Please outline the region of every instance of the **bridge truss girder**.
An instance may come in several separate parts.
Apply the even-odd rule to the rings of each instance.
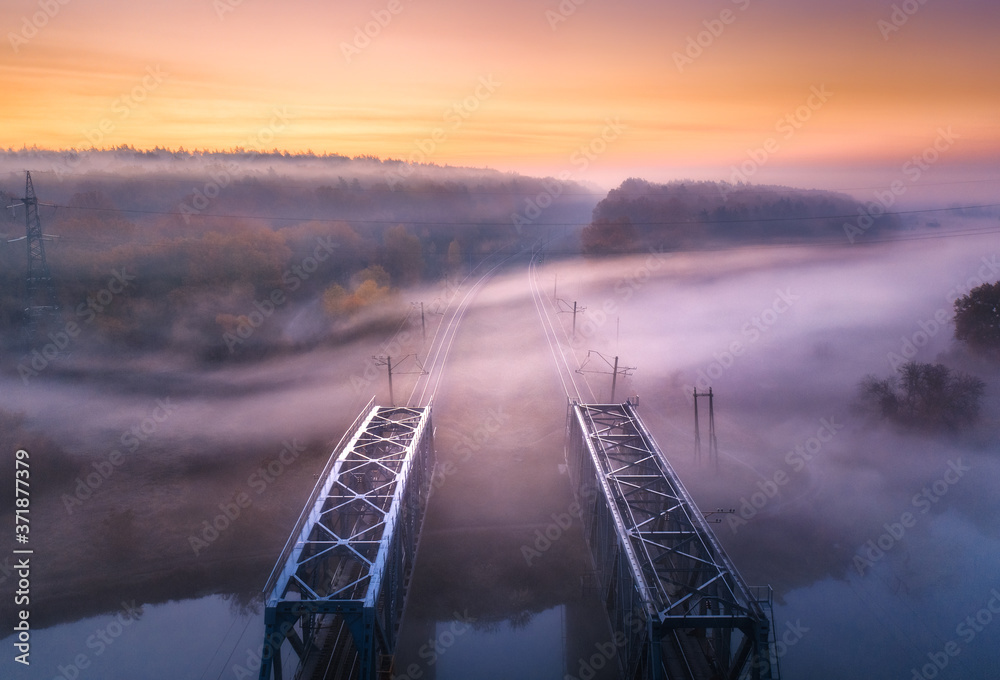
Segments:
[[[638,416],[634,404],[582,404],[571,401],[567,427],[567,461],[575,491],[584,509],[584,530],[593,555],[600,589],[619,645],[619,659],[624,676],[630,680],[646,680],[719,678],[768,680],[778,674],[769,618],[761,602],[771,602],[759,589],[750,589],[743,581],[708,524]]]
[[[283,680],[282,657],[290,651],[298,657],[297,677],[310,674],[316,663],[327,663],[323,676],[370,680],[387,671],[386,663],[394,654],[397,630],[404,603],[406,583],[413,566],[419,533],[429,496],[435,459],[429,407],[378,407],[370,403],[334,451],[294,529],[265,590],[265,637],[260,680]]]

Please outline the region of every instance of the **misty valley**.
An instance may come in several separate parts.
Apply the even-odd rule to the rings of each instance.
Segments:
[[[24,207],[0,215],[0,381],[0,451],[31,453],[32,648],[45,673],[0,659],[4,678],[257,677],[264,630],[262,589],[333,448],[368,402],[416,406],[433,400],[435,468],[391,678],[618,678],[618,643],[593,582],[594,567],[567,463],[567,374],[587,404],[631,401],[747,583],[773,587],[775,652],[785,678],[990,678],[1000,663],[1000,580],[995,569],[1000,537],[1000,348],[986,295],[1000,276],[997,209],[929,205],[903,211],[837,192],[729,182],[627,180],[608,193],[584,181],[360,157],[285,153],[145,151],[125,147],[103,152],[0,152],[0,196],[8,206],[25,197],[25,167],[30,167],[56,310],[40,316],[34,336],[26,336]],[[714,460],[693,396],[712,390]],[[15,488],[3,485],[0,522],[14,525]],[[0,557],[0,582],[18,579],[13,556]],[[0,609],[6,632],[15,629],[17,613]]]

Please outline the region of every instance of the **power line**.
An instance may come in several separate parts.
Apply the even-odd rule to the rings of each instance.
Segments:
[[[935,234],[902,235],[879,238],[871,237],[857,238],[853,244],[844,239],[830,240],[818,240],[802,239],[791,241],[779,241],[763,243],[749,241],[697,247],[686,246],[675,251],[663,251],[667,252],[689,253],[704,252],[723,252],[744,249],[764,249],[814,247],[826,247],[853,248],[880,244],[985,235],[1000,232],[1000,225],[986,229],[976,230],[958,230]],[[632,250],[618,251],[614,255],[650,254],[649,248]],[[569,255],[580,254],[580,250],[546,250],[549,255]]]
[[[130,176],[124,178],[118,175],[104,175],[90,176],[81,174],[73,176],[81,181],[98,181],[102,180],[131,181],[188,185],[212,181],[211,176],[191,176],[187,178]],[[651,189],[644,191],[622,190],[631,196],[655,196],[665,187],[681,184],[691,193],[718,193],[718,187],[698,186],[704,184],[717,184],[711,180],[678,179],[660,183],[651,182]],[[773,189],[789,189],[799,191],[817,191],[831,193],[885,189],[887,186],[842,187],[834,189],[808,189],[779,185],[748,185],[738,188],[741,193],[773,193]],[[447,184],[453,180],[426,177],[400,181],[441,182],[440,189],[407,187],[406,194],[438,194],[451,192]],[[582,180],[559,180],[553,177],[518,176],[514,178],[482,178],[486,181],[502,184],[526,183],[537,183],[546,179],[556,179],[562,183],[581,184]],[[943,186],[1000,182],[1000,177],[968,180],[956,180],[940,182],[921,182],[920,187]],[[309,185],[276,183],[266,176],[245,175],[239,180],[260,180],[269,187],[311,190]],[[374,193],[383,194],[393,192],[387,183],[364,187],[348,187],[343,191],[353,193]],[[523,192],[513,187],[510,191],[483,191],[471,190],[461,191],[463,195],[521,196]],[[581,192],[562,191],[559,196],[593,196],[621,190],[619,186],[606,191],[600,190]],[[45,170],[31,169],[37,174],[50,174],[65,175],[55,170]],[[365,173],[346,174],[345,179],[361,179]],[[328,183],[319,183],[316,188],[324,187],[341,188]],[[449,168],[434,166],[442,171]],[[481,169],[471,168],[471,173]],[[472,176],[469,180],[480,180]],[[345,176],[337,175],[338,179]]]
[[[278,183],[263,175],[246,174],[238,178],[234,178],[234,182],[253,180],[258,181],[270,188],[281,188],[314,191],[319,188],[327,187],[347,193],[366,193],[389,194],[394,191],[386,181],[367,187],[342,187],[336,182],[317,180],[315,185],[302,183],[294,184]],[[81,182],[97,182],[101,181],[166,183],[190,186],[214,181],[210,175],[193,175],[182,178],[155,176],[125,176],[110,174],[94,175],[78,174],[73,178]],[[405,194],[428,194],[457,193],[449,184],[458,180],[415,176],[399,182],[406,187]],[[538,184],[544,180],[551,179],[564,183],[580,185],[583,181],[573,180],[559,180],[553,177],[542,177],[520,176],[510,178],[494,177],[481,178],[473,176],[464,179],[468,182],[486,182],[500,184]],[[505,191],[490,191],[464,190],[464,185],[460,195],[523,196],[527,187],[514,187]],[[362,180],[380,179],[377,174],[354,171],[354,174],[336,175],[337,179]],[[560,192],[560,196],[599,196],[607,194],[606,190],[596,188],[592,191],[578,192]],[[30,170],[38,174],[66,175],[55,170]],[[435,187],[416,188],[407,182],[420,184],[434,183]],[[479,169],[467,169],[472,173]]]
[[[698,247],[686,246],[676,252],[722,252],[740,249],[757,248],[766,249],[808,247],[856,247],[901,242],[986,235],[1000,232],[1000,225],[986,228],[944,230],[940,233],[904,234],[897,232],[885,237],[867,237],[859,238],[852,244],[843,239],[826,240],[802,238],[788,241],[755,242],[749,241],[720,244],[711,244]],[[196,243],[201,241],[201,237],[178,237],[160,241],[107,239],[69,235],[60,235],[60,241],[68,242],[115,245],[134,245],[155,248],[162,248],[185,243]],[[579,249],[547,249],[548,255],[580,255]],[[648,249],[620,250],[616,254],[624,255],[648,253]],[[310,220],[316,222],[338,222],[343,220]],[[568,226],[586,227],[586,225],[576,223]]]
[[[291,217],[280,215],[270,216],[255,214],[203,213],[193,217],[238,220],[264,220],[294,223],[312,222],[324,224],[343,222],[350,224],[407,224],[415,226],[511,226],[512,222],[423,220],[413,221],[398,217],[391,219],[357,219],[345,217],[327,218],[307,216]],[[635,226],[686,226],[751,223],[771,223],[824,220],[855,219],[856,215],[837,215],[760,218],[744,218],[725,220],[669,220],[631,223]],[[1000,227],[952,230],[936,234],[893,235],[885,238],[858,238],[858,243],[871,244],[900,241],[946,238],[996,233]],[[741,243],[685,249],[691,251],[712,251],[748,247],[845,246],[843,241],[792,239],[794,240],[759,244]],[[57,209],[126,214],[192,217],[177,211],[126,209],[58,204],[45,204]],[[117,240],[68,236],[65,240],[81,242],[143,245],[153,247],[162,247],[182,241],[197,241],[197,238],[185,237],[163,241]],[[882,214],[896,216],[940,213],[997,208],[1000,204],[981,204],[887,212]],[[531,227],[585,227],[578,222],[533,222]]]
[[[82,206],[73,206],[51,203],[52,207],[73,210],[171,216],[194,218],[249,219],[289,222],[344,222],[362,224],[397,224],[402,223],[420,226],[514,226],[511,221],[498,222],[462,221],[449,222],[437,220],[410,221],[402,218],[382,219],[357,219],[344,217],[332,218],[272,216],[265,215],[205,213],[194,214],[169,211],[109,208]],[[632,226],[670,226],[720,224],[766,223],[823,220],[856,219],[859,214],[840,214],[834,215],[757,218],[689,220],[672,220],[641,222],[631,222]],[[896,216],[937,213],[968,210],[978,210],[1000,207],[1000,203],[958,206],[900,211],[887,211],[878,216]],[[532,227],[559,227],[580,226],[578,222],[531,222]]]

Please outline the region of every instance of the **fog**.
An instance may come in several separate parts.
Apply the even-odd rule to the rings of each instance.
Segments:
[[[970,640],[957,637],[956,625],[985,606],[997,582],[1000,368],[955,346],[950,323],[934,321],[962,293],[1000,274],[996,236],[947,236],[947,229],[981,228],[989,222],[954,219],[941,232],[892,242],[815,246],[748,246],[689,253],[651,252],[616,258],[545,258],[537,273],[543,293],[583,307],[573,339],[571,314],[559,314],[564,344],[580,364],[593,349],[636,369],[617,386],[617,400],[638,394],[640,413],[702,510],[735,509],[716,517],[718,535],[748,582],[774,586],[778,602],[775,624],[809,629],[781,652],[788,677],[907,676],[952,639],[961,639],[962,652],[944,677],[983,677],[998,664],[1000,626],[985,628]],[[463,266],[434,283],[403,286],[344,325],[321,323],[316,291],[271,318],[276,337],[294,337],[306,325],[319,340],[286,344],[284,351],[207,364],[196,354],[159,347],[113,355],[72,351],[26,383],[13,369],[0,376],[0,409],[26,415],[12,443],[35,442],[59,464],[43,469],[34,506],[38,548],[51,555],[34,572],[39,626],[113,610],[124,596],[152,603],[216,593],[240,593],[252,603],[334,443],[369,398],[388,401],[386,377],[372,355],[425,356],[447,310],[469,291],[480,273]],[[482,630],[552,618],[551,608],[565,606],[585,627],[595,620],[578,588],[589,558],[578,529],[536,565],[526,564],[521,549],[536,527],[573,502],[567,478],[561,469],[566,403],[530,292],[525,253],[510,260],[476,296],[450,354],[434,410],[439,461],[455,461],[458,471],[434,490],[406,622],[422,632],[457,612],[472,612]],[[868,374],[887,377],[899,358],[947,364],[987,382],[979,426],[954,435],[906,432],[853,410],[858,384]],[[719,463],[695,459],[692,391],[714,390]],[[191,539],[236,493],[252,491],[254,502],[227,532],[200,549]],[[856,557],[906,514],[914,519],[901,536],[859,568]],[[584,400],[609,400],[610,375],[577,374]],[[296,457],[258,491],[257,472],[290,447]],[[474,450],[467,444],[491,417],[503,427]],[[405,401],[418,378],[401,371],[394,381],[398,403]],[[80,498],[79,483],[102,465],[111,472]],[[402,655],[415,655],[420,633],[404,634]],[[558,254],[576,246],[571,234],[548,247]],[[424,337],[415,302],[425,302],[427,341]],[[580,639],[600,640],[603,633],[590,631]]]
[[[111,150],[72,150],[56,151],[41,149],[6,150],[0,153],[0,172],[23,172],[26,168],[43,174],[53,173],[59,181],[77,179],[81,176],[112,175],[120,179],[124,176],[140,177],[146,175],[206,176],[226,169],[241,176],[271,177],[282,176],[295,180],[311,179],[333,172],[351,179],[384,181],[389,173],[396,172],[398,180],[431,178],[444,181],[462,181],[471,178],[493,179],[503,176],[519,176],[488,169],[406,163],[395,159],[382,159],[372,156],[347,157],[335,154],[318,155],[283,153],[277,150],[240,148],[215,152],[177,149],[140,150],[125,147]]]
[[[749,583],[772,583],[779,599],[776,624],[798,620],[812,631],[781,660],[791,677],[905,677],[956,636],[956,625],[985,606],[995,586],[1000,432],[997,365],[971,358],[952,340],[953,326],[935,322],[935,314],[951,311],[954,298],[998,274],[996,238],[968,237],[833,248],[749,248],[699,254],[650,254],[612,262],[549,266],[545,271],[563,297],[589,307],[578,327],[578,352],[592,348],[637,368],[627,389],[639,395],[639,410],[703,510],[736,509],[733,515],[718,515],[717,532]],[[981,376],[988,384],[978,429],[954,435],[903,432],[852,410],[859,382],[867,373],[887,377],[905,359],[943,364]],[[966,646],[952,677],[986,677],[996,663],[997,630],[988,629]],[[707,400],[701,402],[702,463],[695,463],[692,389],[713,390],[720,461],[717,468],[707,462]],[[864,551],[908,512],[915,524],[883,551]],[[610,376],[587,376],[598,400],[608,398]],[[858,649],[855,662],[845,660],[844,649]]]

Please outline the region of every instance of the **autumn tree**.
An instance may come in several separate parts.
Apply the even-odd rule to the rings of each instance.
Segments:
[[[590,255],[601,255],[631,252],[635,248],[637,233],[630,219],[628,216],[609,219],[596,219],[581,232],[581,240],[584,253]]]
[[[386,269],[399,285],[404,286],[419,282],[424,270],[424,262],[422,246],[419,238],[411,233],[402,225],[398,225],[387,230],[384,237],[384,264]]]
[[[282,271],[290,257],[290,252],[282,237],[266,227],[238,222],[225,231],[214,231],[206,233],[203,238],[187,243],[187,285],[226,285],[238,281],[249,281],[262,288],[272,287],[280,283]]]
[[[391,278],[388,272],[382,266],[376,265],[372,265],[358,272],[351,277],[356,287],[357,286],[367,281],[372,281],[379,287],[389,288]]]
[[[346,313],[347,303],[350,294],[341,284],[334,284],[327,288],[324,292],[321,299],[324,310],[330,317],[336,318]]]
[[[909,428],[930,430],[939,429],[956,430],[972,425],[979,419],[980,403],[985,387],[983,381],[972,375],[956,372],[941,364],[916,363],[911,361],[900,366],[895,377],[881,378],[869,374],[859,385],[858,410],[869,413],[883,420],[889,420]]]
[[[968,294],[956,300],[954,304],[955,312],[955,338],[965,343],[975,352],[996,356],[1000,355],[1000,281],[992,284],[986,283],[974,289]]]
[[[387,298],[391,292],[389,285],[389,275],[381,266],[375,265],[362,270],[352,277],[353,288],[350,292],[340,284],[335,284],[326,289],[322,297],[322,302],[324,309],[328,315],[334,318],[355,313],[368,306]]]
[[[452,271],[457,271],[461,266],[463,262],[463,256],[461,244],[457,239],[453,239],[449,244],[447,251],[446,258],[448,268]]]
[[[69,208],[56,214],[51,228],[62,236],[73,238],[75,247],[106,248],[109,243],[119,243],[133,237],[136,231],[136,226],[126,218],[104,192],[94,190],[75,193],[69,200]]]

